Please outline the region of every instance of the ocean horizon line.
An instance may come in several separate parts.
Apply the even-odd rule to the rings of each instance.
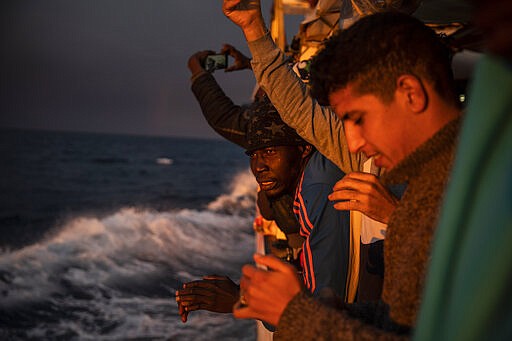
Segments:
[[[101,131],[79,130],[70,129],[42,128],[27,127],[7,126],[0,126],[0,130],[6,131],[31,132],[58,133],[80,134],[95,135],[125,136],[128,137],[155,138],[187,139],[188,140],[213,141],[220,141],[230,143],[220,136],[211,136],[181,135],[171,134],[167,135],[159,134],[135,133],[125,132],[107,132]]]

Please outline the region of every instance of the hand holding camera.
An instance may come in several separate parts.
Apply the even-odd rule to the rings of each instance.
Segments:
[[[210,50],[201,51],[196,53],[189,58],[188,66],[193,75],[194,75],[204,70],[210,72],[221,69],[225,69],[226,72],[248,69],[252,69],[250,62],[252,62],[250,58],[246,56],[230,44],[224,44],[219,54]],[[229,55],[234,59],[233,63],[229,66]]]
[[[217,54],[213,51],[209,50],[201,51],[194,54],[189,58],[188,63],[188,67],[192,74],[193,75],[197,74],[205,70],[209,72],[213,72],[218,69],[225,69],[228,65],[228,54]]]
[[[221,53],[224,53],[232,57],[234,61],[231,66],[227,67],[225,71],[228,72],[247,69],[253,69],[250,63],[251,59],[243,54],[233,46],[229,44],[224,44]]]
[[[188,63],[188,67],[192,74],[193,75],[199,74],[200,72],[204,72],[204,63],[206,58],[210,55],[216,54],[214,53],[216,52],[209,50],[204,50],[206,51],[201,51],[197,52],[191,56],[189,58]]]

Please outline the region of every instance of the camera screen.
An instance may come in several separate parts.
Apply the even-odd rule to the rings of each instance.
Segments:
[[[219,54],[219,55],[208,55],[205,61],[205,69],[208,71],[213,71],[217,69],[223,69],[227,67],[227,55],[223,54]]]

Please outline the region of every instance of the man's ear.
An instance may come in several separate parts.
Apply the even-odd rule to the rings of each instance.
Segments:
[[[427,109],[428,105],[428,94],[421,80],[417,77],[409,74],[405,74],[397,78],[397,92],[403,100],[402,102],[414,113],[422,113]]]
[[[312,145],[308,144],[306,145],[299,146],[299,150],[300,149],[302,153],[301,156],[303,159],[307,157],[313,152],[313,148]]]

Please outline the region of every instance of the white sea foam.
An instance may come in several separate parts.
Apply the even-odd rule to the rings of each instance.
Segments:
[[[165,157],[161,157],[156,159],[156,163],[162,165],[172,165],[174,161],[173,159]]]
[[[69,333],[81,339],[119,339],[138,337],[170,337],[174,339],[211,339],[212,333],[224,333],[232,327],[235,334],[253,325],[224,316],[202,312],[191,314],[189,323],[184,325],[179,322],[176,304],[171,294],[180,282],[196,279],[205,274],[226,274],[236,277],[242,264],[249,261],[253,250],[252,216],[232,213],[250,210],[254,205],[254,180],[245,172],[234,179],[231,193],[220,196],[204,210],[181,209],[168,212],[159,212],[134,208],[125,208],[105,217],[77,217],[67,222],[54,234],[34,245],[0,255],[0,287],[2,312],[16,318],[21,310],[34,326],[26,331],[28,337],[62,337]],[[50,315],[59,322],[37,321],[40,317]],[[30,309],[34,304],[39,304],[37,312]]]
[[[253,213],[254,203],[256,199],[257,182],[251,172],[247,170],[236,175],[230,186],[230,193],[221,195],[214,201],[208,204],[207,208],[212,211],[221,212],[242,214],[244,212],[248,212]]]

